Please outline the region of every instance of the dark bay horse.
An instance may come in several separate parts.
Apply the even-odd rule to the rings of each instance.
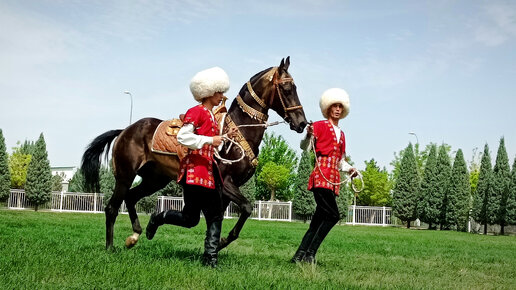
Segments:
[[[81,169],[85,177],[86,185],[90,190],[99,191],[99,171],[103,153],[107,155],[112,141],[116,138],[112,151],[113,168],[116,181],[114,192],[105,209],[106,223],[106,249],[113,248],[113,236],[114,226],[122,201],[125,201],[134,233],[126,239],[126,246],[130,248],[136,244],[142,231],[135,208],[136,203],[142,198],[162,189],[171,181],[177,179],[180,163],[177,155],[167,155],[151,152],[152,138],[155,130],[162,120],[154,118],[144,118],[132,124],[123,130],[111,130],[95,138],[88,146],[83,156]],[[219,163],[220,172],[224,180],[223,193],[224,209],[232,201],[239,206],[241,214],[238,221],[226,238],[220,238],[219,251],[237,238],[245,222],[252,212],[253,206],[240,192],[239,187],[251,178],[255,171],[259,149],[266,127],[257,124],[266,124],[269,109],[276,111],[289,124],[291,129],[299,133],[303,131],[307,123],[302,107],[299,100],[294,82],[288,71],[290,61],[288,56],[286,60],[282,59],[279,67],[271,67],[256,74],[243,86],[227,112],[226,118],[238,126],[242,137],[247,144],[244,148],[247,156],[237,163],[227,164]],[[242,153],[235,145],[228,150],[224,149],[219,153],[221,157],[230,160],[236,160]],[[138,186],[131,188],[134,179],[137,174],[143,179]]]

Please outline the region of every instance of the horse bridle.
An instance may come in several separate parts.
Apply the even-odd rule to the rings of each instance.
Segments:
[[[285,113],[284,119],[288,119],[287,112],[295,110],[302,109],[302,105],[287,107],[285,104],[284,97],[280,89],[280,85],[289,82],[293,85],[295,81],[290,77],[282,78],[278,78],[278,73],[277,68],[273,75],[270,79],[273,83],[273,89],[271,97],[268,105],[256,94],[251,85],[250,80],[246,83],[248,91],[256,102],[264,109],[271,108],[276,92],[279,98]],[[240,96],[237,96],[237,101],[242,110],[246,113],[253,118],[261,121],[266,122],[269,116],[263,113],[262,113],[246,104]]]
[[[273,93],[269,102],[269,107],[271,107],[274,100],[276,90],[279,97],[281,103],[283,107],[285,115],[283,119],[287,119],[289,117],[287,115],[288,111],[294,111],[292,110],[302,109],[302,105],[289,107],[286,107],[285,104],[283,95],[281,93],[280,86],[278,85],[283,84],[289,82],[294,86],[294,82],[293,78],[289,77],[283,78],[279,78],[277,77],[278,73],[278,71],[276,70],[273,77],[273,85],[275,88],[275,90],[273,90]]]

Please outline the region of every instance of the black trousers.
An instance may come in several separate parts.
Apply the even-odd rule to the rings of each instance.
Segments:
[[[312,190],[316,203],[316,209],[311,222],[310,227],[318,227],[322,221],[327,221],[332,222],[336,224],[340,219],[339,210],[336,201],[336,197],[333,191],[323,188],[313,188]]]
[[[201,210],[208,225],[214,222],[223,221],[222,191],[222,184],[218,172],[218,171],[214,165],[214,172],[216,188],[214,189],[210,189],[202,186],[186,184],[184,176],[180,183],[183,187],[184,208],[180,211],[169,210],[164,215],[164,223],[176,225],[189,228],[196,226],[199,223]]]

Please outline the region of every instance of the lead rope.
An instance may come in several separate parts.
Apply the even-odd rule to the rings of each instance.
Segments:
[[[315,139],[313,135],[312,135],[310,139],[311,146],[315,156],[315,162],[318,169],[320,173],[326,181],[327,182],[332,185],[336,186],[340,186],[342,184],[349,182],[351,183],[351,187],[354,192],[355,198],[356,199],[357,194],[363,190],[364,188],[363,175],[357,170],[356,169],[357,177],[352,177],[349,175],[345,180],[338,183],[336,183],[329,181],[323,173],[320,167],[315,148]],[[356,187],[354,182],[352,180],[358,177],[360,179],[362,186],[359,190]]]
[[[221,157],[217,149],[215,150],[214,154],[222,163],[227,164],[231,164],[239,162],[245,157],[245,152],[242,146],[237,142],[232,139],[227,137],[228,136],[223,136],[223,140],[226,141],[224,142],[229,141],[230,143],[227,150],[226,149],[226,153],[228,153],[232,145],[234,144],[240,149],[241,155],[238,159],[231,160]],[[263,127],[266,129],[271,126],[274,126],[283,123],[287,123],[284,121],[275,121],[275,122],[260,124],[246,124],[237,126],[237,128],[246,127]]]

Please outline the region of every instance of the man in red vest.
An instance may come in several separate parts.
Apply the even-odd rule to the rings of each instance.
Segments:
[[[311,263],[315,263],[315,255],[321,243],[332,228],[340,219],[336,198],[339,194],[340,178],[339,170],[354,176],[358,172],[345,161],[345,135],[338,126],[339,121],[348,115],[350,106],[348,94],[342,89],[333,88],[325,91],[320,100],[320,108],[325,120],[315,122],[307,127],[307,134],[300,147],[304,150],[315,148],[316,164],[309,178],[308,190],[312,191],[317,205],[308,230],[305,234],[297,251],[291,260],[293,263],[302,261]]]
[[[217,249],[220,237],[223,216],[221,196],[222,190],[222,180],[216,162],[213,157],[215,148],[223,143],[223,136],[218,136],[219,130],[212,111],[214,107],[218,106],[229,88],[229,77],[221,68],[215,67],[197,73],[190,82],[190,89],[196,101],[202,103],[186,111],[183,126],[178,133],[177,138],[178,142],[189,148],[187,156],[181,160],[177,182],[183,186],[184,206],[182,211],[168,210],[158,214],[154,213],[151,217],[146,229],[146,236],[150,241],[154,236],[158,227],[164,224],[171,224],[189,228],[196,226],[199,222],[201,210],[206,219],[207,229],[204,247],[203,264],[216,268],[218,260]],[[235,133],[237,128],[233,128],[227,135],[231,138]]]

